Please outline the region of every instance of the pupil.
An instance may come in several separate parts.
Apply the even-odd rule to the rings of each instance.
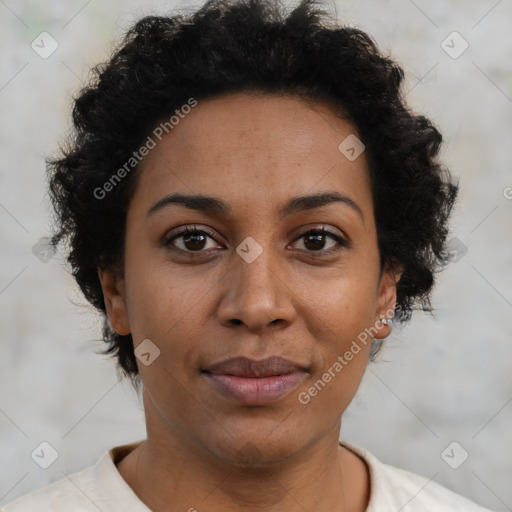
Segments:
[[[305,245],[307,248],[318,249],[322,249],[325,244],[325,241],[323,240],[324,236],[323,234],[319,234],[315,235],[308,235],[305,240]],[[313,247],[309,247],[307,240],[313,240]],[[317,244],[319,245],[315,245],[315,243]]]
[[[190,234],[184,236],[184,243],[187,248],[187,249],[192,250],[196,249],[196,250],[204,248],[205,236],[201,234]],[[190,242],[191,238],[192,240],[192,246],[189,246]],[[202,240],[198,242],[198,238],[202,238]]]

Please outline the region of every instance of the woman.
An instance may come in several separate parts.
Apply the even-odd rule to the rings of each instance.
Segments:
[[[355,395],[368,362],[391,331],[392,319],[406,324],[414,308],[429,311],[435,272],[446,263],[445,247],[449,217],[459,189],[436,158],[443,138],[427,117],[411,113],[401,96],[402,68],[381,54],[367,33],[336,25],[310,0],[305,0],[287,14],[271,0],[214,1],[189,16],[147,17],[137,23],[108,63],[96,69],[96,81],[82,91],[74,105],[75,136],[61,157],[48,162],[50,191],[59,224],[51,243],[70,240],[69,264],[84,295],[104,316],[103,336],[122,371],[143,394],[148,439],[110,449],[95,465],[7,504],[5,512],[97,510],[106,511],[305,511],[483,511],[487,510],[423,477],[382,463],[368,451],[338,440],[342,415]]]

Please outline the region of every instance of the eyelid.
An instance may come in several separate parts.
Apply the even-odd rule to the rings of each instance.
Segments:
[[[337,242],[338,246],[327,250],[311,251],[305,251],[308,253],[315,254],[329,254],[343,248],[347,248],[351,245],[350,241],[347,237],[329,229],[328,229],[323,225],[311,225],[298,232],[293,240],[292,244],[296,242],[306,235],[313,233],[320,233],[326,236],[329,236]],[[217,240],[217,234],[207,227],[202,225],[193,224],[184,226],[178,231],[164,237],[163,245],[168,246],[171,241],[187,234],[188,233],[203,233],[209,236],[211,239],[220,244]],[[209,251],[184,251],[181,249],[172,249],[187,254],[201,254]]]
[[[189,233],[203,232],[218,243],[217,239],[218,235],[214,231],[207,227],[202,225],[194,224],[189,225],[185,225],[175,232],[173,231],[165,236],[163,242],[164,245],[168,245],[172,240],[180,237],[185,235]]]
[[[323,234],[331,236],[335,238],[343,239],[343,241],[348,243],[349,239],[342,231],[341,233],[330,229],[324,225],[320,224],[314,224],[307,226],[309,227],[300,230],[296,236],[295,240],[303,236],[312,232],[319,232]]]
[[[327,255],[338,252],[342,249],[346,249],[351,247],[351,243],[349,239],[345,235],[341,235],[334,231],[329,230],[325,226],[317,227],[313,226],[301,232],[297,235],[292,243],[296,242],[305,236],[309,234],[317,234],[319,233],[325,236],[329,236],[337,242],[337,246],[330,248],[326,250],[312,251],[304,251],[307,253],[313,255],[317,254],[320,255]]]

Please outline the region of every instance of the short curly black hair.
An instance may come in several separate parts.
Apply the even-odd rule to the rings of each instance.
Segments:
[[[137,185],[137,166],[109,193],[108,200],[100,200],[94,192],[103,186],[132,156],[155,127],[191,98],[199,100],[237,92],[293,95],[318,101],[330,106],[335,113],[354,123],[365,146],[370,174],[381,264],[404,269],[397,286],[396,320],[403,324],[409,320],[414,309],[433,312],[430,299],[435,273],[449,262],[445,246],[448,230],[447,224],[459,187],[451,178],[449,170],[436,159],[443,139],[438,129],[425,116],[413,113],[406,104],[402,90],[404,71],[395,61],[381,53],[371,36],[359,29],[341,24],[315,0],[302,0],[289,12],[276,0],[208,0],[194,12],[141,18],[127,33],[108,61],[93,68],[92,78],[75,99],[73,111],[74,131],[59,157],[48,159],[48,184],[58,226],[50,241],[55,249],[63,238],[70,243],[67,261],[82,292],[103,318],[103,338],[109,345],[103,353],[117,356],[117,369],[135,384],[140,383],[131,335],[118,335],[109,323],[97,268],[123,269],[126,220],[129,203]]]

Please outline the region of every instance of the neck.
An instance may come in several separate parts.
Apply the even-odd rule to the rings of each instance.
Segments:
[[[121,475],[138,496],[150,509],[161,512],[187,511],[232,512],[275,511],[302,512],[306,510],[365,511],[369,500],[369,483],[368,470],[364,462],[354,453],[339,445],[338,438],[341,421],[337,423],[329,433],[286,459],[268,464],[251,464],[250,452],[245,462],[235,465],[217,456],[180,435],[172,428],[159,425],[158,429],[151,428],[152,422],[147,423],[148,439],[118,463],[118,469]],[[253,460],[260,459],[258,449]]]

